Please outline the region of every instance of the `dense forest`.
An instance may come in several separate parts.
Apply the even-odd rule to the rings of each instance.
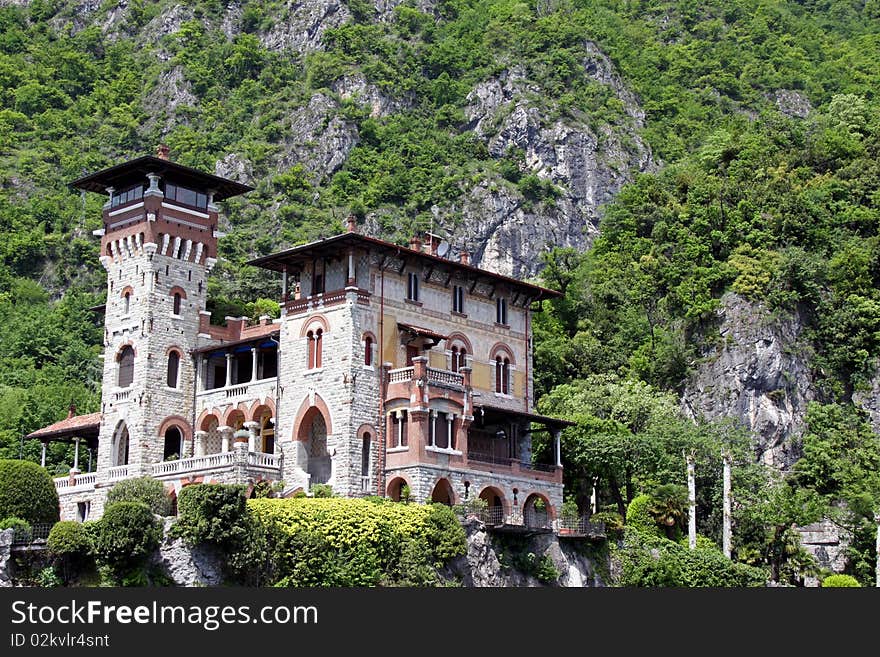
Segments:
[[[734,453],[734,554],[739,561],[764,567],[774,580],[796,584],[812,567],[790,527],[829,516],[853,534],[847,570],[865,584],[874,581],[873,515],[880,506],[880,444],[867,414],[852,398],[875,381],[880,350],[880,104],[880,1],[842,1],[437,0],[375,6],[366,0],[346,0],[344,20],[326,24],[317,43],[302,48],[269,46],[265,35],[292,18],[292,4],[273,0],[187,3],[185,11],[172,1],[106,1],[97,9],[72,1],[41,0],[0,6],[0,455],[38,459],[39,445],[20,441],[25,434],[64,416],[71,401],[82,412],[98,410],[101,320],[90,308],[103,302],[103,273],[91,231],[100,226],[100,197],[71,192],[66,182],[167,143],[176,161],[210,171],[234,153],[256,191],[224,204],[229,223],[209,293],[215,315],[246,314],[249,301],[277,295],[276,282],[242,265],[247,259],[338,231],[350,211],[387,239],[399,240],[428,223],[436,207],[453,207],[483,182],[502,187],[537,209],[552,207],[561,190],[532,170],[522,152],[492,153],[465,116],[468,95],[477,84],[516,66],[551,120],[584,120],[594,127],[629,125],[652,149],[657,170],[636,175],[603,210],[599,235],[588,249],[561,248],[543,255],[540,281],[565,293],[562,300],[547,302],[535,325],[536,395],[540,410],[577,419],[564,438],[567,492],[584,509],[594,481],[605,520],[627,519],[631,501],[644,496],[659,528],[683,523],[683,450],[697,454],[699,532],[719,544],[721,448]],[[714,314],[725,293],[760,303],[774,317],[797,316],[803,324],[816,395],[807,412],[796,465],[783,474],[759,464],[749,435],[735,422],[694,422],[681,414],[678,396],[708,347],[721,340]],[[338,103],[331,120],[357,137],[344,162],[327,170],[293,158],[321,145],[290,146],[299,117],[320,93]],[[605,52],[644,113],[643,128],[632,127],[632,113],[609,88],[583,73],[587,43]],[[359,76],[381,92],[382,112],[332,89],[344,77]],[[65,473],[72,456],[61,446],[52,446],[51,467]],[[443,228],[455,234],[456,212],[448,212]]]

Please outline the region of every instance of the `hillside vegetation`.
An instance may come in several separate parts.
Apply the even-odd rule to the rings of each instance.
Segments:
[[[0,456],[18,457],[20,436],[64,416],[71,400],[83,412],[97,410],[101,324],[89,308],[102,302],[103,275],[91,231],[100,225],[100,197],[74,193],[64,185],[76,177],[168,144],[177,162],[249,180],[256,191],[226,204],[229,227],[209,292],[217,315],[244,313],[247,301],[277,295],[277,282],[241,265],[246,259],[341,230],[340,220],[352,211],[381,236],[399,241],[436,218],[443,230],[455,236],[462,204],[481,183],[501,188],[539,214],[551,212],[565,186],[540,176],[516,148],[495,155],[467,118],[468,95],[480,83],[514,69],[528,82],[529,100],[544,122],[587,123],[601,139],[612,126],[648,143],[659,170],[636,176],[603,211],[600,235],[588,252],[566,249],[544,255],[542,279],[566,294],[536,321],[536,371],[542,409],[580,420],[565,437],[566,486],[584,506],[595,477],[606,513],[620,513],[639,492],[681,508],[681,498],[664,486],[682,484],[681,449],[694,449],[703,460],[698,513],[701,533],[718,542],[720,522],[720,447],[732,448],[737,457],[735,555],[743,561],[769,568],[773,577],[798,581],[790,525],[831,513],[855,533],[849,569],[866,584],[872,578],[871,515],[880,502],[880,448],[868,417],[851,399],[875,381],[880,339],[878,263],[880,3],[748,0],[698,2],[457,0],[406,2],[378,9],[366,0],[350,0],[305,43],[285,33],[282,26],[301,17],[281,2],[107,2],[92,12],[82,3],[45,0],[0,7]],[[767,485],[778,476],[758,466],[748,438],[728,424],[696,424],[681,417],[676,401],[698,360],[720,339],[713,317],[723,293],[758,301],[778,317],[796,316],[803,322],[816,399],[807,413],[800,460],[781,487]],[[639,104],[635,109],[584,70],[591,43],[607,56]],[[64,472],[72,459],[66,448],[54,446],[50,466]],[[319,117],[304,143],[298,133],[310,115]],[[355,79],[370,99],[342,92]],[[24,457],[38,459],[39,445],[25,443]],[[339,163],[318,162],[340,151],[347,155]]]

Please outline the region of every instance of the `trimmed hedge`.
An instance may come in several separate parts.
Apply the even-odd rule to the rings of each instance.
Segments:
[[[250,499],[247,504],[256,521],[272,529],[276,541],[277,567],[280,585],[301,586],[372,586],[380,584],[403,584],[428,585],[441,583],[437,571],[451,559],[466,552],[465,535],[451,508],[438,504],[426,505],[393,503],[389,500],[372,500],[337,498],[290,499]]]
[[[60,516],[59,500],[54,482],[46,469],[32,462],[20,460],[2,459],[0,463],[0,518],[14,516],[32,523],[56,523]]]
[[[91,537],[88,529],[81,523],[70,521],[60,521],[54,525],[47,539],[47,548],[53,559],[55,568],[64,583],[69,583],[79,572],[93,567],[92,551],[93,549]]]
[[[162,516],[172,515],[172,501],[165,489],[164,483],[151,477],[146,476],[120,481],[108,492],[107,506],[120,502],[139,502],[147,505],[153,513]]]
[[[661,532],[654,518],[650,513],[650,509],[653,503],[653,498],[647,494],[640,494],[632,499],[627,507],[626,514],[626,526],[650,535],[660,536]]]

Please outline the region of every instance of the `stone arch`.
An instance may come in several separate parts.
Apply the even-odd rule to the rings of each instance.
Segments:
[[[489,359],[493,361],[500,355],[502,359],[508,358],[511,366],[515,366],[516,362],[513,354],[513,350],[506,344],[501,342],[496,342],[489,351]]]
[[[305,459],[304,468],[310,476],[310,484],[325,484],[332,478],[332,458],[328,450],[328,438],[329,434],[324,414],[314,405],[305,414],[298,428],[298,439],[303,445],[302,453]]]
[[[555,511],[550,502],[549,498],[541,492],[533,491],[527,495],[523,504],[523,517],[524,523],[527,527],[544,528],[552,526],[552,522],[555,517]]]
[[[309,330],[315,330],[319,328],[323,329],[324,334],[330,331],[329,321],[321,314],[317,314],[307,318],[302,324],[299,338],[305,338]]]
[[[267,403],[261,403],[258,401],[252,409],[249,415],[251,421],[255,422],[259,425],[257,429],[258,434],[257,447],[258,451],[271,454],[275,452],[275,441],[274,404],[271,406]]]
[[[231,427],[235,430],[242,428],[243,425],[246,420],[245,412],[239,407],[233,407],[227,411],[223,419],[224,425]]]
[[[200,425],[202,431],[207,433],[205,440],[205,454],[221,453],[222,449],[222,437],[219,430],[220,422],[218,414],[212,413],[204,417]]]
[[[207,431],[213,419],[218,426],[219,424],[220,413],[215,408],[210,411],[206,410],[202,412],[197,423],[199,430]]]
[[[317,408],[323,416],[326,426],[328,436],[333,433],[331,413],[326,403],[318,393],[314,393],[302,401],[294,421],[294,440],[303,440],[301,433],[302,423],[307,413],[313,408]]]
[[[388,497],[395,501],[401,501],[402,486],[407,486],[411,489],[409,481],[403,476],[398,475],[392,478],[387,485],[386,494]]]
[[[378,343],[375,335],[372,332],[368,331],[363,333],[361,340],[361,344],[363,356],[363,364],[368,367],[373,367],[376,363],[377,358],[376,350],[377,352]]]
[[[441,477],[436,482],[432,490],[430,501],[447,505],[448,506],[453,506],[456,502],[456,496],[449,480],[445,477]]]
[[[118,466],[127,465],[129,461],[130,437],[127,425],[125,420],[120,420],[114,431],[111,443],[111,466]]]
[[[169,291],[168,295],[172,298],[175,293],[180,294],[182,299],[185,300],[187,299],[187,294],[185,289],[179,286],[173,286]]]
[[[185,440],[191,440],[192,436],[191,428],[188,421],[180,415],[173,415],[165,418],[160,425],[158,432],[158,436],[163,436],[166,430],[172,426],[176,425],[180,430],[182,435]]]
[[[500,508],[503,514],[508,514],[510,510],[510,506],[503,493],[500,489],[494,486],[485,486],[480,492],[478,497],[486,502],[490,513],[493,508]]]
[[[254,401],[246,412],[246,414],[251,421],[259,421],[266,409],[274,418],[275,414],[275,401],[268,397],[263,400],[258,399]]]

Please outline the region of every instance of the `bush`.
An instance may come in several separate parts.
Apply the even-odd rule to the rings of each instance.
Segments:
[[[26,539],[29,541],[32,534],[32,527],[30,523],[18,517],[11,516],[0,520],[0,531],[7,529],[14,529],[14,536],[19,538],[20,541]]]
[[[624,546],[619,552],[621,572],[618,584],[622,586],[643,587],[754,587],[766,585],[767,575],[763,570],[727,559],[717,548],[700,547],[691,550],[665,538],[654,536],[629,528],[625,532]]]
[[[334,497],[332,486],[327,484],[316,484],[311,486],[311,490],[313,497],[318,498],[330,498]]]
[[[151,477],[146,476],[120,481],[108,492],[107,506],[120,502],[139,502],[144,504],[155,514],[162,516],[172,515],[172,501],[165,488],[163,483]]]
[[[338,498],[287,499],[254,499],[247,502],[255,520],[275,530],[279,585],[304,586],[323,586],[428,585],[442,582],[437,571],[451,559],[465,553],[466,547],[464,532],[451,508],[441,505],[399,504],[383,499],[370,500]]]
[[[857,579],[849,575],[841,574],[835,574],[827,577],[822,580],[821,585],[822,588],[851,587],[860,587],[860,584]]]
[[[95,554],[100,565],[105,567],[115,582],[122,582],[128,579],[142,567],[153,552],[158,548],[162,534],[161,528],[150,509],[144,503],[134,502],[119,502],[107,507],[102,518],[95,523],[93,536]]]
[[[172,528],[171,535],[183,538],[188,544],[193,545],[208,543],[222,549],[238,545],[246,539],[247,529],[247,509],[244,486],[238,485],[210,484],[197,484],[182,488],[178,498],[178,519]]]
[[[46,470],[37,464],[28,461],[4,459],[0,461],[0,517],[16,516],[31,523],[56,523],[59,519],[59,501],[54,482]]]
[[[652,536],[660,536],[660,531],[650,511],[654,501],[650,495],[645,494],[641,494],[632,499],[627,508],[626,515],[626,526]]]
[[[54,566],[62,581],[66,584],[73,580],[77,574],[93,566],[92,553],[93,549],[91,537],[89,531],[83,524],[71,521],[62,521],[54,524],[47,541],[47,548],[54,561]]]

